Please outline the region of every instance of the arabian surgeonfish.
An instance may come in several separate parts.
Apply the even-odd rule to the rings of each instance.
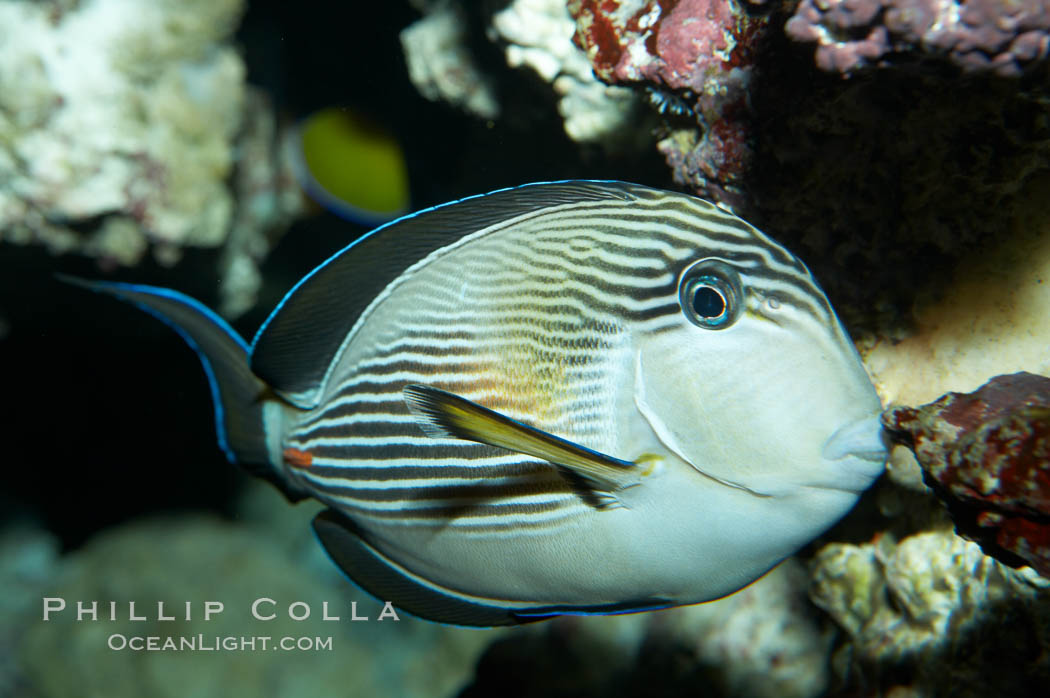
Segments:
[[[329,507],[313,521],[316,534],[334,561],[368,593],[424,618],[461,625],[505,625],[563,614],[632,612],[717,599],[749,584],[837,521],[882,471],[886,454],[879,421],[880,402],[847,334],[815,281],[799,259],[751,225],[698,198],[619,182],[574,181],[520,186],[431,208],[378,228],[331,257],[300,281],[271,314],[250,345],[204,306],[174,291],[139,285],[74,281],[136,304],[175,327],[200,355],[213,391],[220,444],[230,459],[247,465],[277,484],[292,499],[314,497]]]

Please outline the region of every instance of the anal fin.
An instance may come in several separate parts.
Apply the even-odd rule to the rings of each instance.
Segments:
[[[389,559],[367,542],[349,519],[331,510],[325,510],[313,519],[313,530],[332,560],[358,585],[381,601],[388,601],[398,608],[425,619],[455,625],[485,627],[517,624],[541,619],[516,617],[511,609],[456,597],[405,570]]]

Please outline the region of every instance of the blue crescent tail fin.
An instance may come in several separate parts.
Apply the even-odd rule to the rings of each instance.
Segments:
[[[145,285],[92,281],[64,275],[56,275],[61,281],[93,291],[110,295],[135,306],[160,320],[177,332],[198,355],[207,377],[213,400],[218,444],[229,460],[240,464],[253,473],[273,482],[293,499],[299,497],[287,491],[287,484],[280,480],[268,454],[263,416],[263,397],[269,393],[268,385],[251,372],[248,361],[248,345],[227,322],[198,301],[173,290]]]

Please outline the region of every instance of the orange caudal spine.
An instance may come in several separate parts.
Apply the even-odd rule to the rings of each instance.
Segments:
[[[312,463],[312,454],[307,451],[294,448],[285,448],[281,453],[286,464],[293,467],[300,468],[308,468]]]

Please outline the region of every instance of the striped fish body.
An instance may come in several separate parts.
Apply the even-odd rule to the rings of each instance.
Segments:
[[[569,182],[518,187],[432,209],[385,226],[330,259],[298,284],[244,351],[257,391],[271,388],[276,397],[219,413],[253,412],[257,434],[223,435],[237,460],[261,460],[264,472],[294,496],[313,496],[331,507],[314,526],[333,559],[370,592],[427,618],[462,624],[493,625],[569,613],[632,611],[716,599],[745,586],[839,519],[880,472],[885,455],[877,420],[880,401],[825,297],[800,261],[752,226],[699,199],[617,182]],[[219,405],[224,372],[211,360]]]

